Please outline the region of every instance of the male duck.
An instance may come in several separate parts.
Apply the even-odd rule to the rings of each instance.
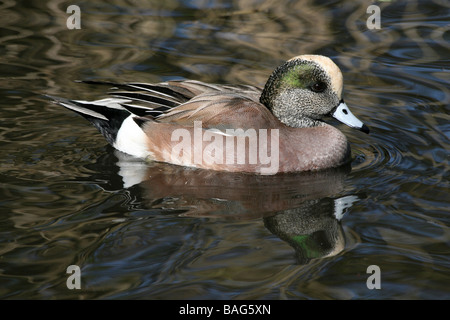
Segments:
[[[85,81],[91,84],[105,84],[115,87],[111,94],[115,97],[90,102],[51,97],[59,104],[80,114],[95,125],[112,146],[121,151],[139,158],[213,170],[267,174],[316,170],[340,166],[350,160],[350,148],[346,138],[339,130],[321,121],[326,116],[331,116],[352,127],[368,133],[369,128],[354,116],[342,99],[343,77],[341,71],[329,58],[318,55],[301,55],[288,60],[272,73],[263,89],[245,85],[218,85],[189,80],[164,82],[155,84],[133,83],[119,84],[91,81]],[[275,167],[268,160],[278,161]]]

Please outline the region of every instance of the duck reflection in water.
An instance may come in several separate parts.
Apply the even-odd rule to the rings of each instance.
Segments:
[[[237,220],[263,219],[265,227],[272,233],[293,247],[299,264],[306,264],[312,259],[335,256],[345,248],[345,238],[340,221],[348,208],[358,199],[356,195],[339,196],[343,189],[345,178],[351,170],[350,165],[326,170],[266,176],[247,174],[219,172],[201,169],[192,169],[169,164],[144,162],[116,151],[117,163],[124,187],[142,193],[143,202],[146,208],[163,208],[173,210],[186,217],[202,217]]]

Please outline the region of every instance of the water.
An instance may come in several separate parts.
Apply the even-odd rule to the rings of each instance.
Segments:
[[[381,8],[381,29],[367,29],[367,1],[176,1],[81,1],[81,30],[70,30],[66,28],[67,1],[7,1],[0,2],[0,85],[1,97],[0,144],[2,152],[0,163],[0,299],[449,299],[449,132],[449,5],[443,1],[386,1],[375,3]],[[98,99],[105,90],[72,82],[78,79],[151,82],[187,78],[216,83],[238,83],[263,85],[271,71],[284,60],[303,53],[327,54],[342,68],[345,80],[345,100],[355,114],[372,128],[370,136],[335,123],[350,139],[354,159],[349,167],[317,173],[264,177],[193,170],[164,164],[144,164],[114,152],[99,133],[82,118],[49,102],[42,94],[81,99]],[[66,285],[68,265],[78,265],[81,270],[81,290],[69,290]],[[378,265],[381,273],[381,290],[367,288],[368,266]],[[146,175],[143,182],[121,178],[131,171]]]

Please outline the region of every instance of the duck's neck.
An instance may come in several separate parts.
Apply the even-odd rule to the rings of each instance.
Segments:
[[[305,117],[299,117],[298,115],[294,116],[291,116],[283,114],[278,114],[274,109],[273,113],[282,123],[290,127],[297,128],[304,128],[319,127],[324,126],[327,124],[325,122]]]
[[[262,93],[260,98],[260,102],[266,106],[282,123],[290,127],[299,128],[317,127],[326,125],[323,121],[317,120],[307,117],[295,110],[296,109],[291,106],[296,105],[303,103],[301,101],[297,101],[293,99],[293,95],[288,91],[280,93],[273,91],[273,87],[266,85]]]

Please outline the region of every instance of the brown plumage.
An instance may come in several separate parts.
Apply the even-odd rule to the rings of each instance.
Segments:
[[[245,85],[219,85],[190,80],[180,81],[171,81],[155,84],[132,83],[124,84],[103,83],[114,87],[110,93],[116,98],[88,102],[55,98],[58,103],[84,116],[98,128],[118,150],[153,161],[158,161],[213,170],[267,174],[324,169],[338,166],[350,160],[350,149],[346,138],[339,130],[321,121],[324,116],[331,115],[351,126],[367,132],[368,128],[352,115],[342,99],[342,75],[338,67],[327,57],[306,55],[290,59],[273,73],[264,89]]]

